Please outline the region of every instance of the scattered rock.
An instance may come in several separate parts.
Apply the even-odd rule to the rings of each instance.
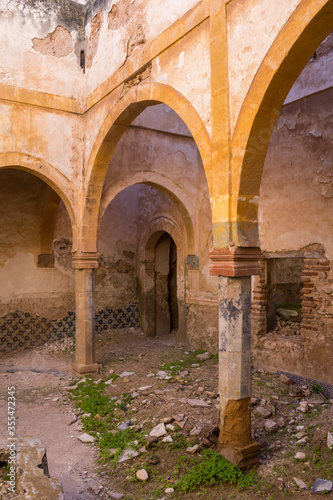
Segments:
[[[299,404],[299,406],[297,408],[298,411],[302,411],[304,414],[308,409],[308,402],[306,401],[301,401]]]
[[[300,445],[304,445],[307,444],[308,440],[308,436],[306,436],[302,438],[297,441],[296,440],[296,444]]]
[[[158,438],[163,436],[168,433],[167,432],[164,423],[161,423],[159,424],[153,428],[149,435],[149,436]]]
[[[304,460],[306,458],[306,454],[302,452],[297,452],[295,456],[295,459],[300,460]]]
[[[266,418],[270,417],[272,415],[272,411],[265,407],[261,406],[254,408],[254,412],[259,416]]]
[[[329,480],[326,480],[317,478],[313,486],[312,491],[314,493],[319,493],[327,491],[327,492],[331,491],[333,486],[333,482]]]
[[[118,376],[122,378],[128,377],[136,374],[134,373],[136,372],[130,372],[124,371],[123,373]]]
[[[158,371],[156,375],[157,378],[161,379],[165,379],[167,376],[168,375],[167,372],[163,371]]]
[[[203,400],[199,399],[187,399],[187,402],[193,407],[209,407],[209,404]]]
[[[124,498],[124,495],[119,493],[113,492],[109,490],[107,490],[107,494],[113,499],[118,500],[120,500]]]
[[[266,422],[265,423],[264,425],[266,432],[267,432],[271,434],[277,431],[278,426],[276,422],[272,420],[268,419],[264,421]]]
[[[295,484],[296,483],[299,487],[301,489],[306,489],[307,487],[306,483],[300,479],[294,477]]]
[[[175,492],[174,488],[167,488],[165,491],[165,493],[170,495]]]
[[[138,453],[130,447],[126,447],[123,451],[119,458],[118,462],[121,463],[128,460],[136,457],[137,455],[138,457]]]
[[[162,422],[165,424],[169,424],[175,420],[174,417],[165,417],[167,418],[163,418]]]
[[[149,386],[143,386],[138,388],[139,392],[140,390],[141,392],[146,390],[152,387],[152,385],[147,385]]]
[[[277,424],[279,428],[283,428],[286,424],[286,421],[284,417],[279,417],[277,420]]]
[[[187,421],[187,417],[182,421],[178,421],[178,420],[175,422],[178,427],[182,430],[184,427]]]
[[[279,379],[280,381],[285,382],[285,383],[289,381],[289,377],[285,376],[287,375],[281,374],[280,373]]]
[[[79,436],[78,437],[79,440],[84,443],[93,443],[94,441],[95,440],[93,436],[88,435],[87,433],[84,433]]]
[[[143,446],[139,448],[138,451],[140,453],[147,453],[147,450],[145,446]]]
[[[123,431],[127,429],[131,424],[131,422],[129,419],[128,421],[121,424],[117,426],[117,429]]]
[[[168,443],[173,442],[173,439],[170,435],[165,437],[162,439],[162,442],[166,442]]]
[[[333,445],[333,436],[328,430],[327,439],[327,445],[329,449],[332,449]]]
[[[210,359],[211,358],[211,354],[208,352],[204,352],[206,353],[199,354],[196,356],[196,360],[197,359],[201,361],[205,361]]]
[[[166,430],[167,429],[171,431],[175,431],[175,426],[170,423],[169,422],[166,426]]]
[[[141,469],[136,472],[136,476],[139,481],[143,482],[148,480],[148,474],[146,470],[145,469]]]
[[[191,453],[189,454],[193,454],[199,451],[200,450],[200,446],[201,445],[197,444],[192,447],[187,447],[186,452]]]
[[[191,430],[190,435],[191,436],[196,436],[200,435],[201,431],[201,428],[197,427],[195,427]]]

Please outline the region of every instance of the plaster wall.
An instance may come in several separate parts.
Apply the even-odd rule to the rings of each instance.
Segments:
[[[262,250],[272,252],[291,251],[304,250],[304,256],[308,255],[298,284],[302,283],[302,319],[301,334],[296,337],[285,337],[274,334],[266,335],[261,333],[253,336],[255,365],[267,369],[280,369],[324,382],[333,383],[328,354],[332,351],[332,332],[333,312],[332,306],[333,280],[332,263],[333,247],[331,234],[333,202],[332,171],[333,156],[332,143],[333,127],[331,113],[333,89],[331,88],[286,105],[282,109],[271,139],[264,167],[260,192],[259,213],[260,221],[259,226],[261,246]],[[289,276],[289,287],[293,279]]]
[[[333,160],[332,147],[333,126],[331,114],[333,88],[283,107],[272,136],[264,167],[260,192],[259,213],[259,226],[261,247],[263,251],[297,250],[313,243],[323,244],[329,261],[333,259],[333,242],[330,236],[332,223],[333,197],[332,164]]]
[[[233,131],[243,102],[259,67],[277,35],[286,23],[291,15],[302,0],[282,0],[276,3],[269,0],[241,0],[241,1],[227,3],[228,56],[229,86],[230,120],[231,131]]]
[[[49,0],[19,0],[14,2],[7,0],[0,0],[0,84],[13,86],[31,90],[36,90],[62,96],[79,98],[82,92],[83,76],[78,57],[83,44],[84,7],[69,0],[63,0],[56,2]],[[62,28],[56,30],[57,26]]]
[[[88,10],[86,30],[87,44],[87,89],[89,93],[104,82],[107,78],[124,64],[126,60],[132,56],[137,59],[143,52],[146,46],[161,33],[200,2],[196,0],[181,0],[177,2],[165,2],[161,0],[138,0],[134,2],[130,0],[108,0],[103,3],[102,11],[99,5]]]
[[[295,82],[286,99],[285,104],[291,103],[293,101],[301,99],[311,94],[321,92],[332,87],[333,87],[333,74],[332,70],[333,60],[333,31],[320,45]]]
[[[42,159],[55,168],[72,182],[73,187],[79,187],[81,180],[83,148],[83,127],[82,120],[75,114],[65,114],[45,110],[37,107],[0,102],[0,153],[16,152]]]
[[[210,44],[209,25],[209,19],[193,30],[186,36],[175,43],[169,50],[164,52],[152,62],[152,77],[154,81],[170,85],[178,91],[189,101],[199,114],[211,136],[211,114],[210,110],[211,94]]]

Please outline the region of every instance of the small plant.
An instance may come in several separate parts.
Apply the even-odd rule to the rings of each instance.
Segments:
[[[311,387],[312,392],[317,393],[315,394],[320,394],[322,390],[321,386],[318,384],[316,384]]]
[[[221,455],[218,453],[210,450],[206,450],[203,452],[204,460],[197,464],[187,473],[181,478],[177,485],[177,490],[184,492],[193,491],[202,486],[212,486],[219,483],[226,483],[232,485],[237,485],[239,489],[244,489],[256,484],[256,476],[254,472],[250,472],[248,475],[243,474],[239,468],[232,464]]]

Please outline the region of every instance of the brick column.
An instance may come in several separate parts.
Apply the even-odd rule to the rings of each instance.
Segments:
[[[220,421],[219,450],[228,460],[244,469],[251,467],[258,462],[259,444],[251,439],[251,283],[251,275],[258,275],[260,271],[260,248],[243,248],[232,247],[212,250],[210,254],[212,261],[209,274],[219,276],[219,384],[220,406]]]
[[[76,347],[75,360],[72,366],[75,372],[79,374],[92,373],[98,371],[98,365],[95,361],[94,330],[94,321],[95,313],[94,309],[93,292],[94,287],[93,278],[93,270],[98,268],[98,253],[86,253],[80,252],[77,254],[73,254],[73,267],[75,270],[75,289],[76,311]]]
[[[305,258],[301,278],[302,283],[303,281],[303,287],[301,290],[302,315],[301,330],[301,334],[306,341],[307,334],[318,331],[321,325],[322,317],[318,314],[318,310],[323,305],[324,295],[321,290],[322,286],[322,282],[326,283],[327,276],[330,269],[330,261],[325,257],[314,259]]]
[[[253,285],[252,314],[251,318],[252,324],[252,329],[253,335],[258,337],[267,334],[267,261],[262,259],[260,262],[261,270],[260,275],[255,276]]]

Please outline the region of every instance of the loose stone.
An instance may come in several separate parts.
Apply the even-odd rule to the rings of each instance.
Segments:
[[[153,428],[149,435],[149,436],[154,437],[161,437],[168,433],[167,432],[164,423],[161,423],[159,424]]]
[[[93,443],[94,441],[95,440],[93,436],[88,435],[87,433],[84,433],[79,436],[78,437],[79,440],[84,443]]]
[[[321,493],[327,491],[327,492],[331,491],[333,486],[333,482],[329,480],[326,480],[317,478],[313,486],[312,491],[314,493]]]
[[[269,419],[265,421],[265,426],[264,424],[265,429],[268,433],[272,433],[276,432],[278,427],[277,423],[272,420],[269,420]]]
[[[306,489],[307,487],[306,483],[300,479],[294,477],[295,484],[296,483],[299,487],[301,489]]]
[[[209,407],[209,404],[203,400],[199,399],[187,399],[187,402],[193,407]]]
[[[261,406],[257,407],[254,410],[255,413],[260,416],[266,418],[270,417],[272,414],[271,410],[268,409],[268,408]]]
[[[198,360],[203,361],[209,360],[211,358],[211,354],[208,352],[204,352],[206,353],[198,354],[196,357]]]
[[[136,472],[136,476],[139,481],[143,482],[148,480],[148,474],[146,470],[145,469],[141,469]]]

